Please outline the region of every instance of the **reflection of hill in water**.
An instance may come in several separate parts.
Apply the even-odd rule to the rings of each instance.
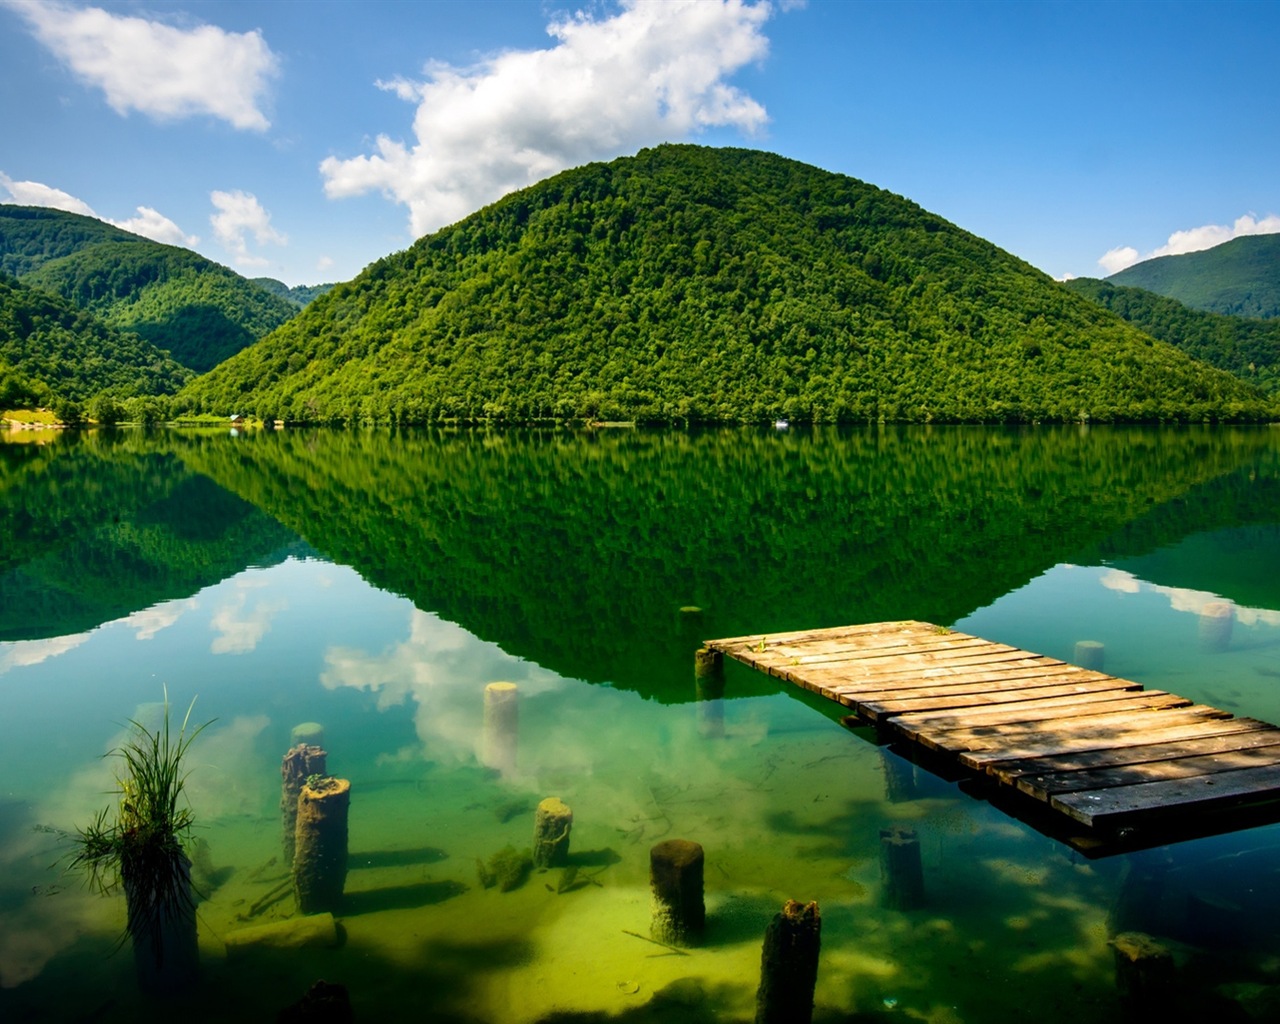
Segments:
[[[81,632],[165,600],[187,596],[253,564],[271,564],[282,559],[297,538],[257,509],[190,470],[170,452],[160,450],[165,437],[124,434],[85,438],[68,437],[53,446],[0,445],[0,533],[6,540],[0,555],[0,640],[35,639]]]
[[[238,439],[175,438],[185,462],[266,511],[330,557],[503,648],[568,676],[611,682],[655,694],[689,675],[689,650],[694,638],[911,617],[949,624],[1061,561],[1073,560],[1139,519],[1148,526],[1122,543],[1140,552],[1221,523],[1215,488],[1240,486],[1267,452],[1273,467],[1277,439],[1264,430],[1057,429],[1053,430],[923,429],[779,435],[772,432],[398,435],[354,431],[269,434]],[[681,623],[678,608],[694,603],[707,611],[695,624]],[[1173,504],[1179,514],[1162,517],[1157,511]],[[686,688],[660,695],[680,700]]]

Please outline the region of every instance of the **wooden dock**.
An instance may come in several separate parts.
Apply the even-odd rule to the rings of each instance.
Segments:
[[[987,782],[982,794],[1041,828],[1093,853],[1224,831],[1280,818],[1280,728],[1068,663],[923,622],[901,621],[706,641],[706,647],[849,707],[849,725],[868,724],[916,762],[954,776]]]

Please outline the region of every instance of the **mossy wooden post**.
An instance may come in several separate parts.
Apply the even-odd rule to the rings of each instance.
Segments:
[[[310,746],[324,747],[324,728],[320,723],[312,722],[304,722],[295,725],[291,731],[290,748],[302,744]]]
[[[1075,643],[1073,658],[1074,664],[1081,668],[1100,672],[1103,671],[1105,656],[1105,646],[1102,642],[1093,640],[1082,640]]]
[[[518,735],[518,685],[510,682],[496,682],[486,685],[484,693],[484,711],[481,760],[486,766],[498,770],[505,776],[513,774],[516,766]]]
[[[677,946],[695,945],[700,938],[705,925],[705,909],[703,889],[704,873],[704,853],[701,844],[683,839],[672,839],[656,844],[650,851],[651,917],[651,936],[661,942]]]
[[[550,797],[541,801],[536,809],[532,858],[534,866],[540,868],[563,866],[567,863],[573,815],[571,809],[556,797]]]
[[[756,998],[756,1024],[809,1024],[812,1017],[820,947],[821,921],[818,904],[812,901],[806,905],[794,900],[788,900],[766,929],[763,945],[760,981]]]
[[[326,778],[304,786],[298,798],[293,883],[299,914],[313,914],[340,910],[348,863],[348,825],[350,794],[350,782],[344,779]]]
[[[912,761],[892,751],[887,746],[880,749],[885,781],[886,799],[890,802],[902,802],[914,800],[919,797],[915,776],[915,766]]]
[[[1175,971],[1171,951],[1149,935],[1139,932],[1126,932],[1117,935],[1111,941],[1115,956],[1116,984],[1122,1001],[1129,1013],[1142,1019],[1156,1019],[1172,1006],[1172,994],[1175,989]]]
[[[1199,620],[1199,637],[1200,645],[1203,650],[1216,653],[1225,651],[1230,643],[1234,617],[1234,605],[1229,601],[1214,601],[1205,605],[1201,612]]]
[[[725,678],[722,652],[703,647],[695,651],[694,675],[699,734],[705,738],[719,738],[724,736],[724,706]]]
[[[298,802],[298,798],[308,777],[315,775],[325,775],[327,755],[322,747],[300,744],[291,748],[283,758],[281,769],[282,780],[280,809],[281,814],[284,862],[287,867],[293,863]]]
[[[191,882],[191,861],[181,854],[174,866],[179,874],[179,888],[186,896],[152,906],[154,895],[144,882],[141,892],[128,873],[122,871],[122,881],[133,940],[135,968],[139,986],[145,992],[162,995],[171,995],[185,990],[197,980],[199,973],[199,956],[195,897]],[[150,920],[137,931],[133,919],[136,913]]]
[[[919,908],[924,903],[924,889],[920,846],[917,834],[913,829],[898,826],[880,830],[881,850],[881,872],[884,885],[884,904],[890,908],[897,910],[911,910]]]

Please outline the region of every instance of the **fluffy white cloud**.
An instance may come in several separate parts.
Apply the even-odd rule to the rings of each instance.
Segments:
[[[9,201],[22,205],[54,208],[103,220],[120,228],[165,244],[193,247],[200,241],[197,236],[187,234],[172,220],[150,207],[137,206],[137,216],[121,221],[102,217],[88,204],[62,190],[35,181],[15,181],[0,172],[0,187],[7,191]]]
[[[1170,235],[1168,242],[1142,257],[1137,250],[1128,246],[1112,249],[1097,261],[1107,274],[1114,274],[1142,260],[1169,255],[1179,255],[1208,249],[1242,236],[1280,233],[1280,216],[1274,214],[1258,219],[1253,213],[1238,217],[1232,225],[1208,225],[1177,231]]]
[[[118,227],[161,243],[179,246],[194,247],[199,241],[198,236],[188,235],[173,221],[152,208],[144,206],[137,206],[137,216],[121,221],[110,221]]]
[[[253,194],[238,190],[226,192],[216,190],[210,193],[210,198],[217,211],[209,219],[218,241],[233,254],[236,263],[241,266],[258,267],[266,265],[269,261],[249,251],[249,234],[258,245],[268,244],[285,245],[289,239],[270,224],[271,217]]]
[[[52,0],[2,0],[27,20],[35,36],[83,82],[103,90],[109,105],[123,116],[133,109],[160,121],[204,114],[219,118],[239,129],[264,130],[270,125],[260,105],[270,80],[279,72],[279,63],[259,31],[235,34],[207,24],[181,28],[140,17],[112,13],[97,7],[75,7]]]
[[[0,185],[7,191],[9,201],[20,205],[47,207],[83,215],[96,217],[97,215],[88,204],[64,191],[38,182],[30,181],[15,181],[4,174],[0,172]]]
[[[409,208],[412,232],[418,236],[457,219],[509,192],[577,164],[616,156],[646,145],[716,126],[731,126],[753,133],[767,123],[765,108],[725,80],[728,75],[766,55],[769,43],[761,29],[773,10],[767,2],[750,4],[737,0],[627,0],[613,17],[597,18],[584,11],[552,22],[547,29],[556,44],[548,49],[504,52],[464,68],[433,62],[426,66],[422,83],[399,78],[376,84],[417,106],[412,147],[379,134],[374,153],[344,160],[330,157],[320,164],[326,193],[332,199],[376,190]]]
[[[14,668],[36,665],[74,649],[84,643],[88,638],[88,634],[75,635],[36,640],[23,640],[7,643],[0,651],[0,676]]]
[[[245,592],[239,592],[233,602],[217,610],[211,620],[211,630],[218,634],[211,644],[210,650],[214,654],[243,654],[252,652],[270,630],[275,616],[285,610],[287,605],[280,601],[257,601],[250,609]]]

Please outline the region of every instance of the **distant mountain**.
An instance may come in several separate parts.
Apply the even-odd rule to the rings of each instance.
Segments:
[[[574,169],[525,189],[368,267],[268,336],[186,387],[177,402],[208,411],[241,411],[308,422],[485,420],[495,422],[574,418],[662,421],[984,421],[1253,418],[1275,413],[1258,390],[1148,337],[1014,257],[898,196],[857,180],[758,151],[665,145],[625,159]]]
[[[172,394],[193,375],[190,370],[176,363],[169,355],[131,333],[120,331],[63,298],[0,275],[0,405],[50,404],[57,398],[81,403],[102,392],[118,398],[146,395]]]
[[[1159,257],[1137,264],[1107,278],[1108,283],[1121,286],[1141,288],[1179,301],[1192,308],[1225,314],[1259,318],[1280,318],[1280,234],[1240,237],[1213,248],[1188,254]]]
[[[266,277],[249,279],[255,284],[267,291],[291,303],[299,308],[303,308],[315,299],[331,290],[335,286],[332,282],[315,285],[300,285],[291,287],[275,279]]]
[[[28,284],[54,292],[99,315],[106,324],[129,331],[167,351],[183,365],[202,373],[255,341],[297,313],[296,304],[276,296],[225,267],[186,249],[157,243],[91,218],[47,208],[0,205],[0,267]]]
[[[1112,278],[1105,281],[1081,278],[1065,282],[1069,289],[1098,303],[1153,337],[1173,345],[1197,359],[1225,370],[1244,380],[1254,383],[1272,395],[1280,394],[1280,319],[1259,320],[1192,309],[1178,301],[1138,288],[1115,286]]]

